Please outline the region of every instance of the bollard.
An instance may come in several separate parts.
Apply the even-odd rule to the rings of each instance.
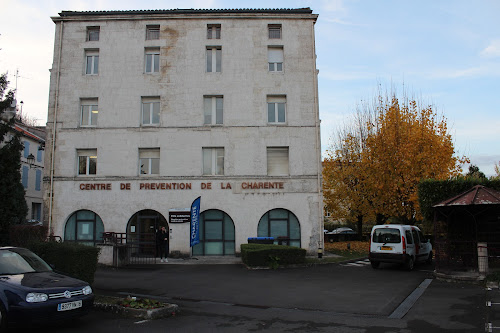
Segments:
[[[323,250],[320,246],[318,249],[318,258],[320,258],[321,259],[323,255]]]

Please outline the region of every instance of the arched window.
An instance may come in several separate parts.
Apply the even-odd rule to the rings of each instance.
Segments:
[[[300,226],[298,219],[292,212],[284,209],[274,209],[265,213],[260,219],[257,233],[258,237],[274,237],[276,245],[278,243],[277,238],[280,237],[284,237],[289,238],[289,245],[294,246],[301,247]]]
[[[193,247],[193,255],[235,255],[235,230],[233,220],[225,212],[218,210],[208,210],[200,214],[200,222],[199,227],[200,243]]]
[[[80,210],[73,213],[69,218],[66,223],[64,235],[64,240],[77,242],[88,245],[94,245],[97,243],[102,241],[102,234],[104,231],[104,226],[100,216],[91,211],[87,210]]]

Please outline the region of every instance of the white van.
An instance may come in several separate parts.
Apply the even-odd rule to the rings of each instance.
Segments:
[[[378,268],[381,262],[405,264],[408,270],[412,270],[416,262],[424,262],[431,263],[433,257],[431,241],[425,239],[419,228],[415,226],[405,225],[395,225],[389,224],[387,225],[376,225],[372,228],[370,240],[370,248],[369,259],[373,268]]]

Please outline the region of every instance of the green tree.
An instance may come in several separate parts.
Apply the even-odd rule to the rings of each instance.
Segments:
[[[481,171],[480,170],[478,166],[474,165],[471,165],[470,164],[468,173],[464,176],[467,178],[474,178],[485,179],[487,178],[485,174]]]
[[[13,116],[9,119],[3,117],[6,109],[10,107],[14,99],[14,92],[11,90],[7,91],[9,82],[5,73],[0,76],[0,176],[0,243],[7,244],[8,240],[9,229],[11,225],[22,222],[25,219],[28,209],[25,199],[25,192],[22,184],[20,171],[21,167],[21,151],[24,149],[20,139],[20,134],[13,130],[15,120]]]

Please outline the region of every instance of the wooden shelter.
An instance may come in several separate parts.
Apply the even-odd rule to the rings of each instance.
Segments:
[[[471,272],[478,271],[478,243],[482,247],[486,246],[488,255],[489,267],[499,267],[500,260],[500,191],[478,185],[452,198],[443,201],[433,206],[435,208],[434,221],[435,251],[436,273],[448,273],[460,271]]]

